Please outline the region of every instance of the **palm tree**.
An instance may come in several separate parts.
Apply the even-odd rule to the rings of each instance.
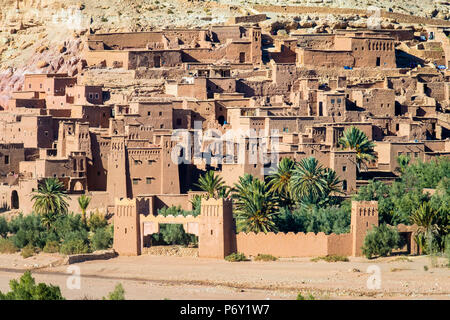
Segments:
[[[410,218],[412,223],[417,225],[418,229],[415,236],[416,237],[416,241],[421,249],[424,248],[426,238],[431,238],[438,233],[439,229],[437,222],[438,215],[438,211],[434,210],[431,206],[429,202],[424,202],[418,209],[411,214]]]
[[[339,140],[338,145],[345,149],[348,149],[356,151],[357,168],[360,173],[361,169],[361,165],[364,165],[367,170],[366,162],[374,161],[376,159],[376,155],[374,151],[375,144],[371,141],[368,138],[364,132],[353,126],[352,125],[349,129],[345,130],[343,136]]]
[[[86,210],[91,200],[91,198],[83,194],[78,199],[78,203],[82,213],[82,220],[85,225],[86,223]]]
[[[404,173],[409,164],[411,159],[409,156],[405,155],[402,154],[397,157],[397,162],[399,166],[396,170],[397,171],[402,174]]]
[[[214,171],[210,170],[206,174],[202,176],[198,179],[198,183],[194,184],[194,185],[198,187],[202,190],[207,192],[207,198],[209,198],[220,197],[221,193],[226,186],[225,185],[222,178],[217,175],[216,175]]]
[[[32,201],[34,201],[33,208],[34,212],[41,215],[42,220],[44,225],[49,229],[50,225],[57,219],[58,215],[66,214],[68,210],[68,205],[67,201],[69,198],[66,193],[64,189],[64,185],[56,178],[48,178],[39,184],[37,191],[33,191]]]
[[[289,158],[283,158],[279,163],[277,168],[268,178],[268,186],[270,187],[270,191],[274,193],[280,200],[281,203],[288,206],[292,206],[292,198],[290,186],[290,182],[293,171],[295,167],[295,161]]]
[[[315,203],[319,201],[322,196],[326,193],[327,187],[327,181],[324,176],[324,169],[314,157],[310,157],[301,160],[297,165],[293,171],[290,183],[291,192],[296,199],[301,202]]]
[[[233,196],[235,200],[235,211],[236,223],[238,231],[249,232],[263,232],[265,233],[278,230],[277,229],[274,219],[275,217],[276,201],[270,191],[268,186],[262,181],[246,173],[244,176],[239,178],[239,182],[235,184]]]

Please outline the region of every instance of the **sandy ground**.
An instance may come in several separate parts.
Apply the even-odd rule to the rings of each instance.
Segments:
[[[283,259],[273,262],[257,262],[253,261],[232,263],[221,260],[181,257],[174,257],[146,255],[135,257],[119,257],[104,261],[94,261],[71,265],[80,268],[80,289],[70,289],[67,284],[75,283],[68,273],[68,266],[41,267],[57,261],[62,257],[57,255],[43,254],[26,259],[15,253],[14,255],[0,255],[0,290],[4,292],[9,290],[8,284],[11,279],[18,278],[26,269],[33,268],[33,275],[37,281],[59,285],[64,296],[70,299],[98,299],[104,296],[114,288],[117,283],[122,283],[125,289],[127,299],[294,299],[300,291],[305,296],[311,293],[317,299],[450,299],[450,269],[446,267],[431,267],[431,259],[425,256],[404,258],[393,257],[370,260],[362,258],[350,258],[350,262],[311,262],[309,258]],[[380,289],[369,289],[367,285],[368,279],[374,275],[369,268],[380,270]],[[445,260],[441,259],[437,263],[444,264]],[[430,267],[426,272],[424,266]]]

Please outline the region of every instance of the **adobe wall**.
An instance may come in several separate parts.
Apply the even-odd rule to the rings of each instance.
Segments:
[[[88,66],[100,65],[104,60],[107,68],[114,68],[119,67],[128,69],[129,63],[129,52],[125,51],[118,51],[102,50],[97,51],[89,51],[85,53],[85,58]]]
[[[311,232],[306,234],[302,233],[266,233],[268,234],[262,233],[238,233],[236,236],[236,244],[237,252],[243,253],[247,256],[255,256],[259,254],[270,254],[277,257],[296,257],[319,256],[323,256],[328,254],[327,245],[328,247],[328,240],[325,233],[321,233],[315,234]]]
[[[256,23],[261,22],[266,20],[267,18],[266,14],[262,13],[264,14],[256,14],[244,16],[232,17],[229,19],[228,23],[232,24],[247,23]]]
[[[125,199],[120,200],[116,198],[115,203],[114,228],[114,236],[113,249],[121,255],[140,255],[141,251],[141,241],[139,225],[138,203],[136,199]]]
[[[127,69],[131,70],[136,69],[141,67],[148,68],[171,67],[176,67],[182,65],[182,55],[181,51],[169,50],[165,51],[161,50],[159,51],[130,51],[128,60]],[[160,65],[158,66],[155,61],[158,61]]]
[[[353,67],[356,65],[356,61],[353,56],[351,51],[340,51],[326,50],[328,51],[311,50],[297,49],[297,65],[300,66],[305,65],[309,66],[322,67],[342,67],[346,66]]]
[[[162,42],[162,32],[134,32],[132,33],[115,33],[97,34],[89,35],[88,41],[96,41],[101,42],[105,45],[105,49],[110,48],[108,49],[122,50],[126,48],[146,48],[148,43],[157,42]]]

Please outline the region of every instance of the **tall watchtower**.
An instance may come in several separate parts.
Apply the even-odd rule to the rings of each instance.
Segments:
[[[221,259],[235,251],[235,233],[232,212],[232,201],[224,199],[202,199],[201,206],[201,211],[199,227],[199,257],[216,258]]]
[[[352,201],[351,216],[352,249],[352,256],[362,256],[362,248],[366,234],[370,230],[375,226],[378,226],[379,219],[378,210],[378,201]]]
[[[125,198],[128,196],[127,161],[127,152],[125,144],[125,136],[111,136],[111,148],[110,153],[108,156],[108,166],[107,185],[107,189],[109,196],[109,202],[114,204],[115,198]]]
[[[115,203],[114,228],[114,234],[113,249],[120,255],[140,255],[141,253],[140,221],[138,206],[139,202],[135,199],[129,199],[125,198],[120,200],[116,198]]]

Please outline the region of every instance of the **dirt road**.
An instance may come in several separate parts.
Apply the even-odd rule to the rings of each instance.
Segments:
[[[309,258],[284,259],[273,262],[240,262],[232,263],[220,260],[180,257],[173,257],[144,255],[137,257],[120,257],[104,261],[94,261],[71,265],[80,268],[80,289],[69,289],[67,283],[70,276],[67,272],[67,266],[33,269],[33,274],[37,281],[59,285],[64,296],[70,299],[99,299],[112,290],[117,283],[122,283],[125,289],[127,299],[294,299],[300,291],[304,295],[310,294],[319,299],[450,299],[450,269],[445,267],[431,268],[430,258],[424,256],[404,258],[392,257],[368,261],[362,258],[351,258],[349,262],[311,262]],[[15,255],[0,255],[0,291],[7,291],[9,280],[20,277],[24,270],[25,260]],[[26,266],[36,265],[46,259],[51,260],[50,256],[36,257]],[[373,279],[379,269],[380,289],[370,289],[377,283],[367,279]],[[430,268],[425,270],[424,265]],[[444,260],[438,262],[443,264]]]

